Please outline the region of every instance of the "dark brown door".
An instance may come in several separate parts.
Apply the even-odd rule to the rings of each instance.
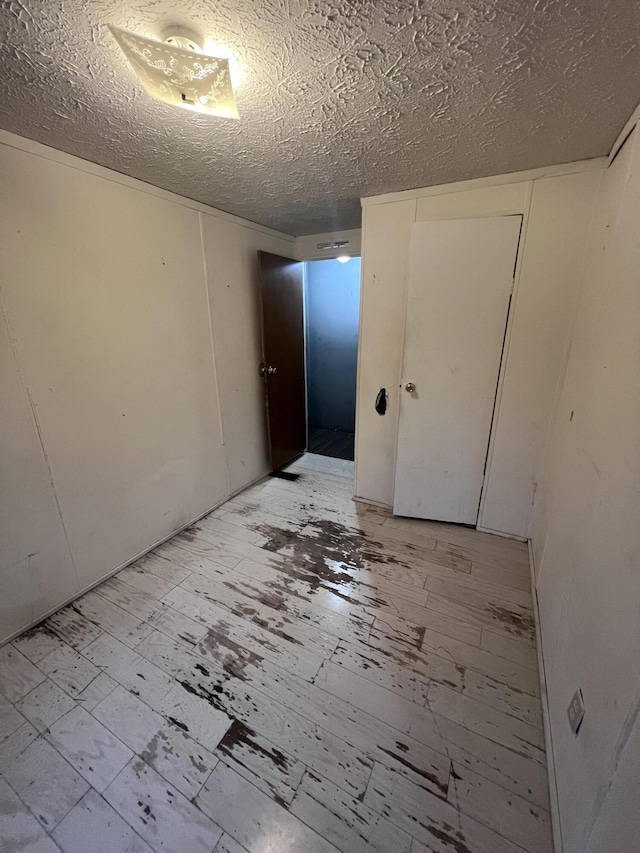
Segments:
[[[261,283],[264,375],[265,380],[270,454],[272,470],[279,469],[303,453],[306,448],[306,414],[304,348],[303,293],[302,264],[287,258],[259,251]]]

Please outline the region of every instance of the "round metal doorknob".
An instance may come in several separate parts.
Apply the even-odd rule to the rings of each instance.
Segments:
[[[277,374],[277,367],[271,366],[270,365],[267,369],[267,373],[271,375],[273,374]]]
[[[405,386],[406,391],[410,393],[414,392],[416,387],[414,383],[412,382],[407,382]]]

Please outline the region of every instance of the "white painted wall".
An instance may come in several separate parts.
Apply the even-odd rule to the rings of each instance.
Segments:
[[[640,133],[636,130],[608,170],[602,173],[567,367],[559,398],[535,516],[533,544],[537,573],[537,592],[564,853],[630,853],[637,850],[640,837],[640,457]],[[577,687],[582,688],[587,713],[577,738],[570,733],[565,711]]]
[[[237,222],[227,221],[210,214],[203,214],[203,234],[211,317],[224,440],[230,492],[235,493],[267,472],[269,464],[263,379],[259,376],[259,367],[262,360],[258,249],[287,257],[293,257],[294,241],[274,233],[239,226]]]
[[[507,350],[500,381],[499,398],[480,519],[480,527],[525,538],[529,536],[531,512],[567,341],[597,183],[603,161],[501,177],[363,200],[363,259],[356,452],[356,497],[386,505],[392,504],[406,286],[406,272],[410,231],[415,221],[523,214],[523,233],[516,274],[516,283],[508,327]],[[373,408],[379,387],[386,387],[391,397],[388,412],[381,418]]]
[[[360,313],[355,445],[355,497],[391,507],[393,499],[399,384],[402,361],[407,272],[411,227],[415,219],[416,199],[409,199],[387,204],[365,207],[363,211],[363,247],[361,274]],[[380,388],[386,388],[389,402],[386,414],[380,417],[373,407]]]
[[[255,255],[258,248],[290,255],[295,241],[46,148],[3,133],[0,139],[0,292],[2,303],[0,526],[0,640],[5,639],[92,585],[267,471],[263,392],[258,376],[259,350]]]

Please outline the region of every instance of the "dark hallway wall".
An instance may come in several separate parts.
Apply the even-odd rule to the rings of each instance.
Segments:
[[[360,258],[352,258],[346,263],[330,260],[308,262],[306,283],[307,301],[307,377],[309,426],[353,432],[355,424],[355,402],[360,280]]]

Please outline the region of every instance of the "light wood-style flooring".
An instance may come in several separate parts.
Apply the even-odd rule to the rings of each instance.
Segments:
[[[523,544],[451,525],[405,520],[351,501],[353,463],[308,454],[290,468],[301,475],[295,482],[272,478],[253,487],[0,650],[0,851],[81,853],[336,853],[549,853],[552,849],[545,759],[527,552]]]

